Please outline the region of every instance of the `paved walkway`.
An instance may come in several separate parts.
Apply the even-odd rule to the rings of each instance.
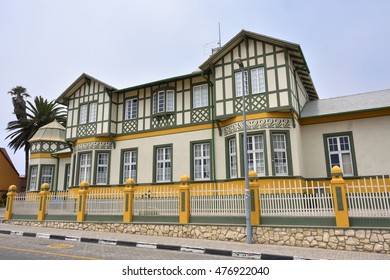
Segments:
[[[244,258],[263,259],[305,259],[338,260],[390,260],[390,255],[374,253],[369,253],[346,251],[329,250],[325,249],[305,248],[286,246],[270,245],[250,244],[235,242],[214,241],[210,240],[179,238],[116,233],[60,229],[41,227],[21,226],[2,223],[0,218],[0,234],[9,234],[26,236],[26,238],[33,237],[39,237],[63,240],[69,240],[81,242],[103,243],[122,246],[130,246],[147,247],[157,249],[179,250],[184,251],[191,251],[195,253],[200,253],[224,255],[232,255]]]

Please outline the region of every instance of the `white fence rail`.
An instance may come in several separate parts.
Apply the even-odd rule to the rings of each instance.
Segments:
[[[123,215],[123,191],[112,189],[98,189],[93,191],[92,191],[87,194],[86,203],[86,214],[93,215]]]
[[[346,187],[346,191],[348,207],[348,215],[351,217],[390,217],[390,197],[384,176],[367,179],[364,179],[363,184],[360,183],[360,180],[355,186],[354,182]]]
[[[12,212],[12,214],[21,215],[37,215],[38,211],[39,197],[37,193],[18,193],[14,198]]]
[[[133,210],[133,214],[137,216],[179,216],[179,190],[164,186],[154,188],[154,191],[146,191],[141,189],[134,192]]]
[[[245,201],[244,196],[245,190],[242,186],[231,184],[224,184],[221,183],[217,184],[203,184],[192,187],[190,191],[190,216],[245,216]]]
[[[302,183],[302,181],[296,182],[298,181],[275,181],[271,184],[269,184],[259,187],[260,207],[261,216],[288,217],[331,217],[335,216],[333,198],[330,186],[322,185],[318,182],[315,185],[312,181],[309,187],[308,182]]]
[[[77,211],[77,196],[71,192],[67,191],[59,191],[61,192],[51,193],[47,196],[47,203],[46,210],[48,215],[76,215]]]

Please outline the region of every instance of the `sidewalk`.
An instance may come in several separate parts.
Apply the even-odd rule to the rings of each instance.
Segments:
[[[243,243],[181,238],[139,235],[118,233],[100,232],[76,230],[68,230],[51,228],[13,225],[3,223],[0,216],[0,234],[6,234],[26,236],[26,238],[31,237],[46,238],[79,242],[83,242],[107,244],[119,246],[142,247],[183,251],[198,253],[223,255],[239,257],[251,259],[292,259],[335,260],[390,260],[390,255],[374,253],[369,253],[346,251],[340,251],[323,249],[292,247],[288,246],[249,244]]]

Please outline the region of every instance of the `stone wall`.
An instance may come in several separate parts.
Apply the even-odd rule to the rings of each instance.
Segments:
[[[253,243],[262,244],[274,244],[279,245],[340,250],[371,252],[390,254],[390,230],[372,229],[339,229],[335,228],[301,227],[272,227],[261,226],[253,228]],[[234,226],[212,225],[146,224],[130,223],[132,224],[116,223],[98,223],[86,222],[82,223],[72,222],[48,221],[39,222],[37,221],[20,221],[12,220],[3,222],[18,225],[45,227],[93,231],[113,232],[157,236],[177,237],[240,242],[246,242],[246,228],[243,226]]]

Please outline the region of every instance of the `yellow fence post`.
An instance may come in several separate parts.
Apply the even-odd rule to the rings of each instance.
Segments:
[[[345,188],[346,184],[343,178],[341,168],[337,166],[334,166],[331,171],[332,173],[331,187],[334,200],[334,206],[336,222],[336,227],[344,227],[346,228],[350,226],[349,223],[348,209],[347,205],[346,192]]]
[[[11,185],[8,190],[7,196],[6,207],[4,217],[5,220],[10,220],[12,217],[12,213],[14,197],[16,196],[17,187],[15,185]]]
[[[50,192],[50,190],[49,192],[50,187],[48,183],[43,183],[41,186],[41,190],[38,195],[39,195],[39,205],[37,219],[39,221],[43,221],[45,218],[46,211],[47,197]]]
[[[258,180],[257,173],[254,171],[250,171],[249,174],[249,179],[250,199],[250,207],[251,215],[250,217],[251,221],[251,225],[260,225],[260,206],[259,199]]]
[[[124,189],[124,207],[123,222],[132,222],[133,220],[133,207],[134,193],[134,189],[135,181],[131,178],[130,178],[126,180],[126,186]]]
[[[186,175],[184,175],[180,178],[179,195],[179,221],[181,224],[185,224],[189,223],[190,217],[190,177]]]
[[[77,222],[82,222],[85,220],[86,206],[86,199],[88,191],[88,186],[89,186],[88,182],[84,181],[80,183],[80,185],[81,189],[78,192],[78,201],[77,218]]]

